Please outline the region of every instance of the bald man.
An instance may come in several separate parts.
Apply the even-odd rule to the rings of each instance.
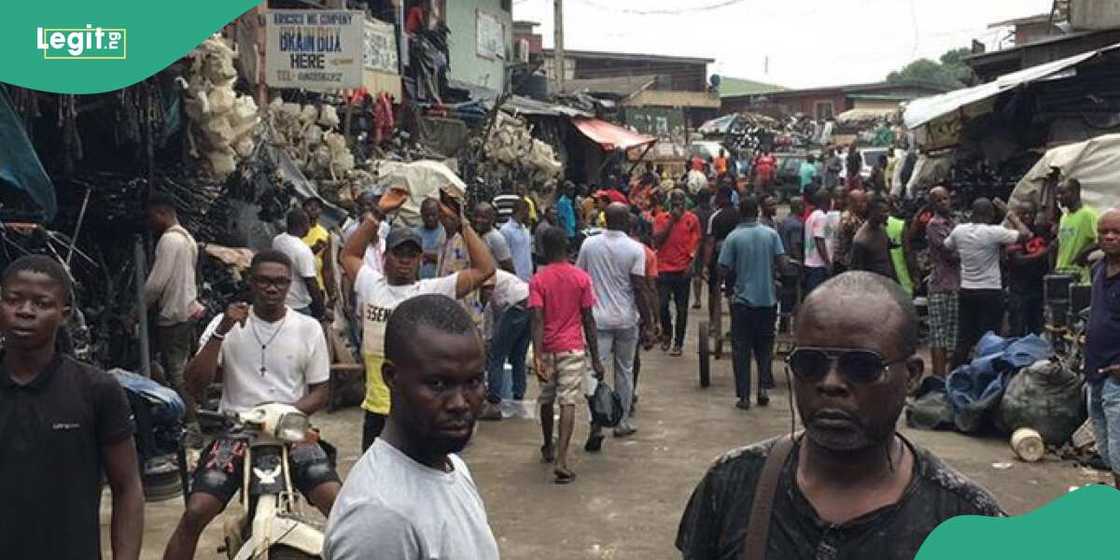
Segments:
[[[948,354],[955,350],[957,344],[960,278],[960,263],[958,254],[945,246],[945,240],[957,224],[952,214],[951,197],[949,191],[943,187],[934,187],[928,194],[929,205],[933,212],[933,216],[926,226],[926,233],[932,270],[928,286],[931,359],[932,363],[932,374],[944,378],[947,373]]]
[[[627,437],[637,432],[629,417],[634,394],[633,367],[638,344],[642,337],[642,332],[650,327],[652,314],[647,305],[649,297],[646,291],[646,253],[643,245],[629,237],[631,218],[627,205],[612,203],[605,210],[607,231],[586,240],[580,249],[576,265],[588,273],[591,279],[595,297],[593,312],[597,333],[598,349],[603,360],[613,365],[614,385],[623,403],[623,418],[614,432],[615,437]],[[599,426],[593,426],[589,437],[588,450],[598,450],[602,440]]]
[[[894,282],[880,275],[862,271],[844,273],[826,282],[805,298],[796,320],[795,349],[788,358],[797,405],[805,431],[792,437],[784,436],[731,451],[719,459],[695,489],[680,524],[675,545],[687,560],[757,557],[744,552],[747,535],[766,530],[759,558],[850,558],[894,560],[912,560],[925,539],[942,521],[960,515],[1003,516],[1002,510],[989,493],[895,430],[905,403],[908,384],[922,377],[923,363],[916,353],[919,342],[918,318],[910,297]],[[752,506],[761,499],[770,499],[770,515],[755,522]],[[772,462],[778,467],[766,485],[760,480]],[[765,497],[761,490],[768,485],[773,494]]]
[[[1100,248],[1105,254],[1105,259],[1097,263],[1092,271],[1092,303],[1086,338],[1084,371],[1090,392],[1090,410],[1099,454],[1112,471],[1115,485],[1120,489],[1120,318],[1120,228],[1120,211],[1113,209],[1102,214],[1097,222],[1097,240]]]
[[[850,268],[851,251],[853,239],[866,220],[867,216],[867,196],[864,190],[854,189],[847,193],[846,205],[841,214],[839,226],[836,232],[836,240],[834,254],[834,273],[840,273]]]
[[[1014,212],[1006,215],[1014,230],[995,223],[997,207],[1006,213],[1006,205],[997,199],[995,203],[985,198],[978,198],[972,204],[971,223],[957,225],[945,240],[945,248],[959,252],[961,266],[960,306],[958,315],[959,335],[957,347],[953,357],[952,367],[956,368],[969,360],[974,346],[987,331],[999,333],[1005,307],[1004,303],[1000,265],[1001,249],[1012,244],[1025,242],[1034,235]]]

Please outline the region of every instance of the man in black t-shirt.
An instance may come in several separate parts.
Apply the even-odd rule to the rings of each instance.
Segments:
[[[806,431],[795,437],[790,453],[779,463],[769,515],[765,557],[769,559],[837,558],[912,559],[929,533],[944,520],[960,515],[1004,516],[990,494],[896,432],[895,427],[905,401],[908,381],[919,378],[924,364],[915,353],[919,339],[916,313],[910,298],[897,284],[878,274],[858,271],[844,273],[824,283],[806,297],[796,320],[796,347],[788,357],[797,403]],[[695,489],[680,524],[676,545],[686,560],[711,560],[743,557],[747,535],[760,529],[749,526],[756,490],[769,455],[779,446],[776,439],[729,452],[718,460]]]
[[[86,560],[100,558],[100,503],[102,471],[112,491],[112,556],[114,560],[137,560],[141,547],[144,502],[128,402],[118,381],[108,374],[56,351],[57,331],[71,311],[69,276],[58,262],[43,256],[26,256],[15,261],[2,273],[0,307],[0,328],[5,340],[0,364],[0,486],[0,557],[18,559]]]
[[[1035,226],[1035,217],[1037,210],[1033,201],[1023,201],[1017,207],[1015,211],[1025,226],[1036,235],[1026,242],[1008,246],[1005,252],[1007,260],[1008,306],[1011,336],[1024,336],[1028,334],[1041,334],[1043,329],[1044,287],[1044,276],[1049,272],[1050,262],[1050,254],[1056,245],[1050,242],[1048,228]]]
[[[722,285],[719,271],[718,258],[722,243],[737,226],[741,220],[739,212],[732,203],[732,189],[726,185],[717,191],[716,204],[717,208],[707,220],[700,224],[705,233],[704,252],[704,262],[706,263],[709,292],[709,321],[713,328],[711,332],[712,336],[720,336],[722,315],[722,306],[718,304],[721,300],[722,294]]]

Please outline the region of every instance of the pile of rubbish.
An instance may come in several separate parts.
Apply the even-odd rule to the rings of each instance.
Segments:
[[[974,361],[955,369],[944,381],[934,376],[926,378],[906,407],[906,421],[909,426],[921,429],[954,429],[963,433],[995,432],[1008,435],[1025,428],[1038,434],[1046,446],[1056,447],[1066,444],[1086,419],[1082,378],[1057,359],[1049,343],[1034,334],[1019,338],[1004,338],[989,332],[979,341]]]
[[[232,62],[236,54],[220,36],[212,36],[199,45],[192,54],[193,61],[185,79],[179,77],[179,83],[184,89],[184,110],[190,122],[188,137],[191,157],[203,159],[206,170],[214,177],[222,180],[234,172],[239,161],[253,152],[255,145],[254,129],[260,121],[256,104],[252,97],[237,93],[234,89],[238,74]]]

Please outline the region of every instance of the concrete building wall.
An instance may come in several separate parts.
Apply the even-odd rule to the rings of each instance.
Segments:
[[[446,2],[445,20],[451,32],[449,38],[450,64],[450,78],[499,91],[504,90],[505,72],[505,64],[512,62],[513,54],[512,44],[513,22],[508,0],[453,0]],[[504,52],[501,57],[490,57],[479,55],[478,15],[480,11],[495,17],[503,27]]]

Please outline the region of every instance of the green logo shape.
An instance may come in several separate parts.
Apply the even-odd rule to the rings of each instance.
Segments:
[[[1057,558],[1116,558],[1115,545],[1106,537],[1115,531],[1117,514],[1120,509],[1120,492],[1110,486],[1092,485],[1075,490],[1032,512],[1023,515],[1006,518],[993,518],[973,516],[956,517],[941,524],[929,535],[916,556],[916,560],[962,560],[974,558],[994,559],[1003,558],[1018,560],[1051,560]]]
[[[186,55],[207,37],[258,4],[260,0],[196,0],[192,2],[158,2],[135,0],[56,0],[52,2],[13,2],[5,6],[5,15],[0,20],[0,51],[5,53],[4,64],[0,65],[0,81],[26,88],[57,93],[90,94],[121,89],[150,77]]]

